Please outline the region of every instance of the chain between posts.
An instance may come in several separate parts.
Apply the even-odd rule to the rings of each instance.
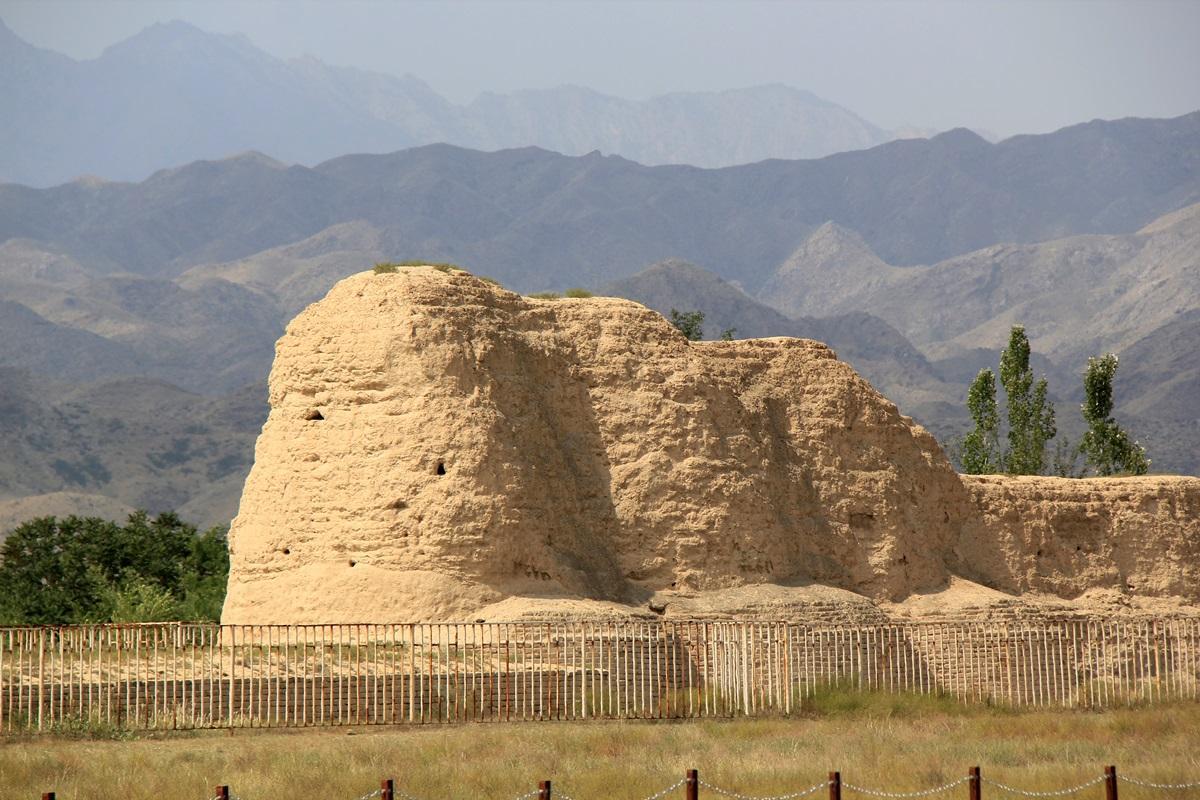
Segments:
[[[685,784],[686,779],[682,779],[647,797],[643,800],[659,800],[671,792],[679,788]]]
[[[890,798],[908,798],[923,797],[947,791],[969,781],[971,777],[964,777],[949,783],[929,789],[907,792],[891,792],[860,787],[846,782],[842,783],[843,788],[870,796]]]
[[[1179,790],[1200,787],[1200,781],[1187,783],[1169,784],[1163,784],[1146,781],[1134,778],[1124,775],[1119,775],[1118,780],[1142,787],[1164,790]]]
[[[830,785],[828,781],[822,782],[805,789],[791,793],[778,795],[762,796],[745,795],[716,786],[700,779],[699,785],[718,794],[738,800],[791,800],[809,795]]]
[[[1119,774],[1114,766],[1105,767],[1105,774],[1068,788],[1042,791],[1026,790],[982,777],[978,767],[972,767],[967,776],[929,789],[904,792],[893,792],[862,787],[842,781],[840,772],[831,772],[828,780],[791,793],[772,795],[748,795],[721,787],[700,779],[696,770],[688,770],[687,776],[642,799],[661,800],[682,787],[686,787],[689,800],[698,796],[700,787],[733,800],[796,800],[813,794],[824,788],[829,788],[830,800],[841,800],[842,789],[873,797],[901,800],[926,797],[945,792],[966,783],[970,784],[970,800],[979,800],[983,783],[1021,797],[1040,798],[1061,797],[1073,794],[1105,782],[1107,800],[1117,800],[1116,785],[1121,782],[1149,789],[1172,791],[1200,788],[1200,781],[1173,783],[1159,783]],[[361,796],[355,800],[418,800],[412,796],[395,788],[392,779],[384,779],[380,788]],[[513,800],[551,800],[551,781],[541,781],[537,789],[518,796]],[[240,800],[227,785],[216,786],[211,800]],[[55,792],[42,793],[43,800],[55,800]],[[556,800],[574,800],[560,791]]]
[[[1053,797],[1069,795],[1102,783],[1107,779],[1102,775],[1098,777],[1079,785],[1061,790],[1039,791],[1024,790],[988,779],[982,779],[984,783],[1007,792],[1027,797]]]

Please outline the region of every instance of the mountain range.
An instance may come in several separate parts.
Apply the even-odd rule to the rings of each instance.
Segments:
[[[386,258],[452,261],[525,292],[581,286],[632,298],[659,309],[704,310],[707,336],[735,327],[738,336],[789,335],[825,339],[902,408],[947,441],[963,429],[965,387],[981,366],[995,366],[1010,324],[1027,324],[1038,370],[1049,375],[1063,430],[1077,441],[1080,374],[1087,356],[1111,349],[1119,354],[1118,419],[1148,446],[1156,471],[1200,472],[1200,262],[1200,112],[1175,119],[1098,122],[992,144],[964,130],[815,160],[779,161],[719,169],[641,165],[615,156],[565,156],[534,148],[485,153],[439,144],[383,155],[348,155],[311,168],[285,165],[257,152],[160,171],[139,184],[83,180],[47,189],[0,184],[0,382],[0,522],[42,508],[180,508],[202,525],[229,519],[252,457],[275,340],[288,320],[342,277]]]
[[[0,184],[0,243],[17,237],[53,244],[93,273],[126,272],[172,278],[199,264],[234,261],[318,235],[328,248],[330,229],[345,222],[369,225],[383,247],[426,258],[484,265],[498,279],[523,291],[598,284],[670,256],[708,265],[754,292],[809,235],[828,220],[857,232],[884,262],[904,266],[928,264],[1001,242],[1034,242],[1083,233],[1131,233],[1169,212],[1200,201],[1200,111],[1170,120],[1131,119],[1081,124],[1046,135],[1015,137],[993,145],[964,129],[814,160],[778,161],[708,170],[685,166],[646,167],[616,156],[569,157],[532,147],[489,153],[436,144],[385,155],[345,155],[312,168],[285,165],[256,152],[159,171],[139,184],[77,181],[48,189]]]
[[[160,167],[254,149],[268,152],[285,162],[312,164],[350,152],[385,152],[439,141],[485,150],[534,145],[577,156],[597,149],[648,164],[681,163],[715,167],[774,158],[808,158],[869,147],[910,133],[884,131],[846,109],[801,90],[775,84],[720,92],[674,93],[642,101],[626,100],[576,86],[482,95],[467,105],[452,104],[412,74],[400,77],[328,65],[311,56],[282,61],[253,46],[245,37],[211,34],[182,22],[160,23],[108,48],[98,58],[82,62],[27,44],[0,22],[0,113],[8,122],[0,128],[0,179],[45,187],[90,174],[113,180],[141,180]]]

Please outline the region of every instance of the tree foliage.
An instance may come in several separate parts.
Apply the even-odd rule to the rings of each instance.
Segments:
[[[175,514],[165,513],[151,519],[145,512],[137,512],[123,525],[97,518],[38,518],[20,525],[0,545],[0,622],[12,624],[64,624],[107,621],[218,620],[224,595],[229,563],[224,530],[217,527],[198,535],[195,527],[182,522]]]
[[[1000,381],[1005,391],[1008,428],[1007,437],[1008,444],[1003,461],[1004,470],[1011,474],[1041,474],[1046,466],[1046,445],[1056,434],[1054,407],[1049,403],[1047,382],[1044,377],[1035,382],[1030,365],[1030,345],[1023,326],[1017,325],[1011,329],[1009,342],[1000,358]]]
[[[1057,434],[1053,405],[1049,402],[1047,381],[1044,377],[1035,381],[1030,366],[1030,345],[1023,327],[1018,325],[1011,329],[1009,341],[1000,358],[999,378],[1005,394],[1005,413],[1002,419],[997,402],[996,374],[985,368],[979,372],[968,390],[967,405],[973,424],[972,430],[960,441],[957,450],[962,469],[969,474],[993,473],[1002,471],[1012,474],[1042,474],[1047,466],[1047,444]],[[1062,469],[1062,454],[1057,452],[1053,469]],[[1001,448],[1000,436],[1004,422],[1005,446]]]
[[[1096,474],[1106,476],[1121,473],[1140,475],[1148,471],[1150,462],[1143,447],[1135,441],[1131,441],[1127,433],[1120,427],[1112,416],[1114,405],[1113,383],[1118,366],[1117,355],[1109,353],[1103,356],[1089,358],[1084,378],[1085,400],[1081,407],[1082,414],[1088,425],[1081,447],[1089,466]]]
[[[703,327],[704,313],[698,310],[681,312],[673,308],[670,311],[669,321],[676,328],[690,341],[700,341],[703,336]]]
[[[980,371],[968,390],[967,404],[974,426],[962,441],[960,452],[963,470],[966,474],[983,474],[996,472],[1001,466],[999,439],[1000,418],[997,406],[995,378],[993,371],[985,368]]]

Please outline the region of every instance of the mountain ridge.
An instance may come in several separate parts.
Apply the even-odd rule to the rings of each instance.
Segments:
[[[1117,122],[1110,137],[1102,124],[1083,137],[1074,129],[1027,138],[1017,159],[1010,144],[976,141],[967,157],[952,137],[896,142],[816,160],[774,161],[711,170],[688,166],[647,167],[617,156],[566,156],[532,147],[486,153],[448,145],[429,145],[381,155],[349,154],[311,167],[287,166],[254,155],[160,170],[142,183],[67,184],[45,190],[0,183],[0,240],[28,238],[62,247],[80,262],[97,268],[173,277],[198,264],[236,260],[316,234],[334,224],[365,219],[426,259],[487,264],[496,278],[525,291],[600,284],[616,265],[649,264],[668,255],[723,265],[724,275],[754,292],[815,229],[829,221],[858,232],[882,261],[899,266],[929,264],[1000,242],[1036,242],[1081,233],[1128,233],[1200,197],[1200,111],[1174,119]]]
[[[901,135],[886,132],[845,108],[807,92],[775,83],[717,92],[672,92],[644,100],[629,100],[574,86],[481,94],[467,104],[452,104],[419,78],[330,65],[310,55],[284,60],[266,53],[241,34],[211,34],[185,22],[157,23],[107,48],[95,58],[80,61],[27,44],[8,28],[0,38],[0,62],[27,79],[18,87],[0,87],[0,110],[15,122],[0,132],[0,178],[38,186],[55,185],[87,173],[113,180],[140,180],[167,164],[215,158],[246,149],[270,150],[287,163],[315,164],[349,152],[385,152],[439,140],[480,149],[502,149],[536,143],[572,155],[600,149],[646,163],[693,163],[716,166],[780,157],[813,157],[875,145]]]

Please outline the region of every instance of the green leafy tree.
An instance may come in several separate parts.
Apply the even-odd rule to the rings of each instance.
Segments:
[[[223,530],[214,529],[200,535],[175,515],[166,512],[152,519],[144,511],[131,515],[124,526],[97,518],[36,518],[16,528],[0,546],[0,620],[15,624],[64,624],[95,621],[135,621],[136,616],[198,620],[218,618],[228,570],[228,554]],[[163,596],[171,598],[169,614],[164,608]]]
[[[676,328],[690,341],[698,341],[702,339],[704,314],[699,310],[680,312],[673,308],[670,311],[669,321]]]
[[[1046,466],[1046,445],[1056,434],[1054,407],[1049,403],[1047,382],[1044,377],[1035,382],[1030,365],[1030,345],[1023,326],[1017,325],[1012,328],[1008,345],[1002,353],[1000,361],[1000,381],[1005,391],[1008,428],[1007,436],[1008,444],[1003,461],[1004,470],[1011,474],[1041,474]]]
[[[992,370],[984,368],[980,371],[969,388],[967,400],[968,410],[975,426],[962,440],[960,453],[963,471],[968,474],[982,474],[995,472],[1000,468],[999,435],[1000,421],[996,398],[995,376]]]
[[[1118,366],[1117,356],[1112,353],[1089,359],[1084,378],[1085,401],[1081,407],[1082,414],[1088,425],[1081,447],[1089,467],[1099,475],[1106,476],[1121,473],[1141,475],[1148,471],[1150,462],[1143,447],[1135,441],[1131,441],[1127,433],[1120,427],[1112,416],[1114,405],[1113,383]]]
[[[723,330],[720,337],[721,341],[733,341],[737,331],[736,327],[732,327]]]

